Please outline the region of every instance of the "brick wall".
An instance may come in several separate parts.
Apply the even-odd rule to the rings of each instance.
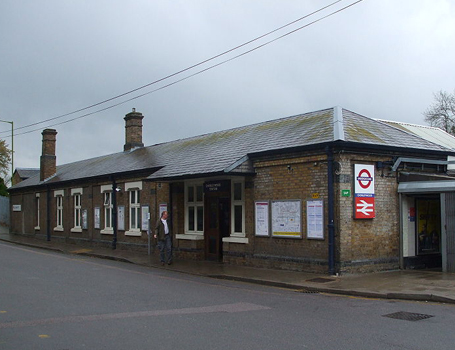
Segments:
[[[325,155],[317,154],[306,154],[262,159],[254,163],[257,175],[251,179],[251,185],[246,187],[246,234],[249,244],[224,243],[223,247],[224,251],[224,261],[233,264],[238,264],[270,268],[276,268],[324,272],[327,270],[327,240],[312,240],[306,238],[306,201],[311,199],[315,193],[324,200],[325,210],[327,214],[327,164]],[[254,217],[254,202],[262,200],[291,200],[301,200],[302,216],[302,238],[259,237],[255,236]]]
[[[354,219],[354,164],[374,164],[378,161],[387,161],[391,158],[367,156],[362,156],[351,154],[342,154],[335,159],[342,165],[338,169],[337,183],[335,187],[335,200],[340,204],[336,206],[337,258],[339,271],[352,273],[377,271],[387,269],[394,269],[399,267],[399,199],[397,191],[397,182],[395,176],[390,176],[375,168],[375,219]],[[351,191],[351,197],[342,197],[341,193],[343,189]]]

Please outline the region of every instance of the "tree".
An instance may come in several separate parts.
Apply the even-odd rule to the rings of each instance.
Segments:
[[[9,168],[9,165],[11,161],[11,150],[7,148],[5,140],[0,140],[0,175],[6,176],[8,172]]]
[[[438,127],[451,134],[455,136],[455,90],[452,95],[442,90],[434,94],[434,101],[432,105],[424,112],[425,120],[427,122],[432,126]]]
[[[0,196],[10,197],[9,196],[9,194],[7,190],[7,186],[6,186],[4,181],[1,177],[0,179]]]

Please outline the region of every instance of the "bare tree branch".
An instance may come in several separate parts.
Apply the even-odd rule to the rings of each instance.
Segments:
[[[425,120],[427,122],[432,126],[438,127],[451,134],[455,136],[455,90],[453,95],[442,90],[434,94],[434,101],[432,105],[424,112]]]

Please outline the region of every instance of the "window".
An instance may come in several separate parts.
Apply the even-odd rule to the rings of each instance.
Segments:
[[[54,196],[56,200],[56,226],[53,231],[63,231],[63,202],[64,190],[56,190],[58,191],[54,191]]]
[[[186,214],[186,218],[185,223],[186,233],[193,234],[203,234],[204,226],[204,213],[203,190],[203,184],[188,184],[186,187],[185,196]]]
[[[81,229],[81,195],[79,194],[75,194],[74,197],[74,228],[78,228]]]
[[[82,192],[82,188],[78,188],[74,189],[71,189],[71,194],[73,197],[73,221],[74,225],[72,229],[70,230],[73,232],[82,232],[82,208],[81,204]]]
[[[113,234],[113,207],[112,188],[112,184],[102,185],[100,187],[103,200],[103,208],[102,213],[104,217],[104,226],[100,232],[102,234]],[[101,219],[101,226],[103,222],[103,219]]]
[[[125,183],[125,189],[128,193],[129,199],[129,230],[125,231],[125,235],[132,236],[141,236],[141,214],[140,195],[142,188],[142,181],[134,182]]]
[[[244,182],[232,182],[232,214],[233,212],[232,219],[232,230],[231,235],[236,236],[245,236],[245,213],[244,190]]]
[[[130,217],[130,231],[140,231],[140,190],[136,189],[134,189],[129,191],[129,195]]]
[[[104,192],[104,219],[104,230],[111,231],[113,230],[112,219],[113,213],[112,196],[112,192]]]

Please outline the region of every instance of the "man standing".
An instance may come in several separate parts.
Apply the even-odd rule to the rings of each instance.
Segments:
[[[154,237],[157,239],[157,244],[159,249],[160,255],[160,259],[161,265],[165,265],[165,261],[169,266],[172,262],[172,239],[170,229],[168,222],[168,211],[162,211],[161,218],[157,221],[155,229],[156,229]]]

